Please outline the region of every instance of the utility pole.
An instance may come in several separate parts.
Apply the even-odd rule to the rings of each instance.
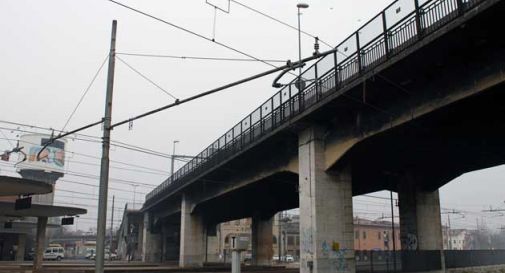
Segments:
[[[105,243],[106,223],[107,203],[108,193],[109,165],[110,138],[111,130],[112,103],[113,95],[114,76],[115,66],[115,49],[116,39],[117,21],[113,20],[112,24],[111,41],[109,57],[108,72],[106,93],[105,108],[104,122],[102,146],[102,152],[100,178],[99,199],[98,208],[96,251],[95,273],[104,273],[104,261]]]
[[[136,188],[139,186],[135,184],[132,185],[133,189],[133,209],[135,209],[136,205]]]
[[[173,143],[173,147],[171,159],[171,179],[173,179],[175,160],[176,155],[175,154],[175,148],[177,143],[179,143],[179,141],[178,140],[174,140]]]
[[[390,200],[391,212],[392,230],[392,235],[393,253],[393,268],[395,273],[396,273],[397,270],[396,265],[396,245],[395,241],[396,237],[395,232],[394,211],[393,198],[393,193],[394,192],[390,191]]]
[[[281,262],[282,248],[282,238],[281,240],[282,232],[282,211],[278,213],[278,238],[277,242],[278,250],[278,259],[279,264]]]
[[[452,246],[451,233],[451,228],[450,217],[450,213],[447,214],[448,220],[448,244],[449,250],[452,250]]]
[[[113,229],[114,213],[115,195],[113,195],[112,204],[111,218],[110,233],[109,253],[109,260],[112,260],[112,253],[113,235]]]

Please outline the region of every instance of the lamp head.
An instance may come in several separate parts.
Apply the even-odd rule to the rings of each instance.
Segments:
[[[297,8],[302,9],[304,9],[309,7],[309,5],[305,3],[298,3],[297,6]]]

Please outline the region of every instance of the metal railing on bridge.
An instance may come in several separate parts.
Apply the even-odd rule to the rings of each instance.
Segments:
[[[174,189],[195,178],[254,143],[316,103],[385,61],[401,52],[421,39],[486,0],[396,0],[337,46],[334,53],[325,56],[303,72],[300,78],[307,83],[301,92],[296,88],[298,79],[294,79],[254,111],[219,138],[176,172],[146,196],[146,205],[152,203],[155,197]]]

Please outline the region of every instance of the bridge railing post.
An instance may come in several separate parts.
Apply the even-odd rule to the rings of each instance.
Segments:
[[[361,59],[361,50],[360,45],[359,32],[360,32],[359,30],[355,32],[356,39],[357,57],[358,71],[360,74],[362,70]]]
[[[458,12],[460,15],[464,13],[465,8],[463,0],[456,0],[457,4]]]
[[[319,83],[318,70],[318,68],[317,61],[314,65],[315,72],[314,73],[315,77],[314,77],[315,82],[314,83],[316,95],[316,102],[318,101],[321,95],[321,87]]]
[[[335,78],[335,87],[338,87],[339,85],[339,71],[338,58],[337,53],[338,55],[338,50],[333,53],[334,57],[334,66],[335,72],[334,70],[335,75],[334,80]]]
[[[385,11],[382,11],[382,17],[383,29],[383,33],[385,49],[385,54],[386,58],[389,58],[389,39],[386,14]]]
[[[415,17],[417,34],[418,38],[421,38],[423,35],[422,17],[423,13],[422,9],[421,9],[419,4],[419,0],[414,0],[415,10]]]

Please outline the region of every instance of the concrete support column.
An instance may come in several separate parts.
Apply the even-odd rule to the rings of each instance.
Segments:
[[[182,199],[181,208],[181,220],[180,243],[179,267],[203,266],[205,255],[205,243],[206,231],[204,222],[202,216],[196,213],[192,213],[192,210],[195,205],[188,194],[184,194]]]
[[[271,265],[273,254],[273,216],[269,217],[268,216],[266,220],[259,215],[255,215],[252,219],[252,257],[252,261],[253,265]]]
[[[24,259],[26,244],[26,234],[19,234],[18,237],[17,249],[16,256],[16,261],[22,262]]]
[[[428,255],[440,255],[440,270],[445,270],[445,259],[443,251],[443,242],[440,208],[439,190],[427,191],[420,189],[412,179],[407,179],[398,185],[400,220],[401,250],[426,251],[438,251],[440,254],[428,253],[418,253]],[[409,252],[402,252],[402,269],[409,270],[420,257],[409,255]]]
[[[314,127],[301,132],[299,136],[299,186],[300,220],[300,273],[355,272],[354,237],[352,202],[352,177],[350,167],[344,167],[335,172],[330,173],[325,171],[324,146],[321,129]]]
[[[48,217],[38,217],[37,225],[36,238],[35,251],[35,255],[33,267],[35,272],[36,272],[42,268],[43,256],[45,245],[46,230],[48,219]]]
[[[144,216],[143,230],[142,251],[142,262],[160,262],[162,257],[161,258],[162,252],[162,246],[161,241],[162,239],[161,232],[155,230],[151,219],[149,213],[145,213]]]
[[[440,206],[439,191],[437,190],[430,192],[418,189],[411,183],[405,183],[399,186],[399,200],[400,224],[401,246],[402,250],[443,250],[443,245],[442,228],[441,221]]]

